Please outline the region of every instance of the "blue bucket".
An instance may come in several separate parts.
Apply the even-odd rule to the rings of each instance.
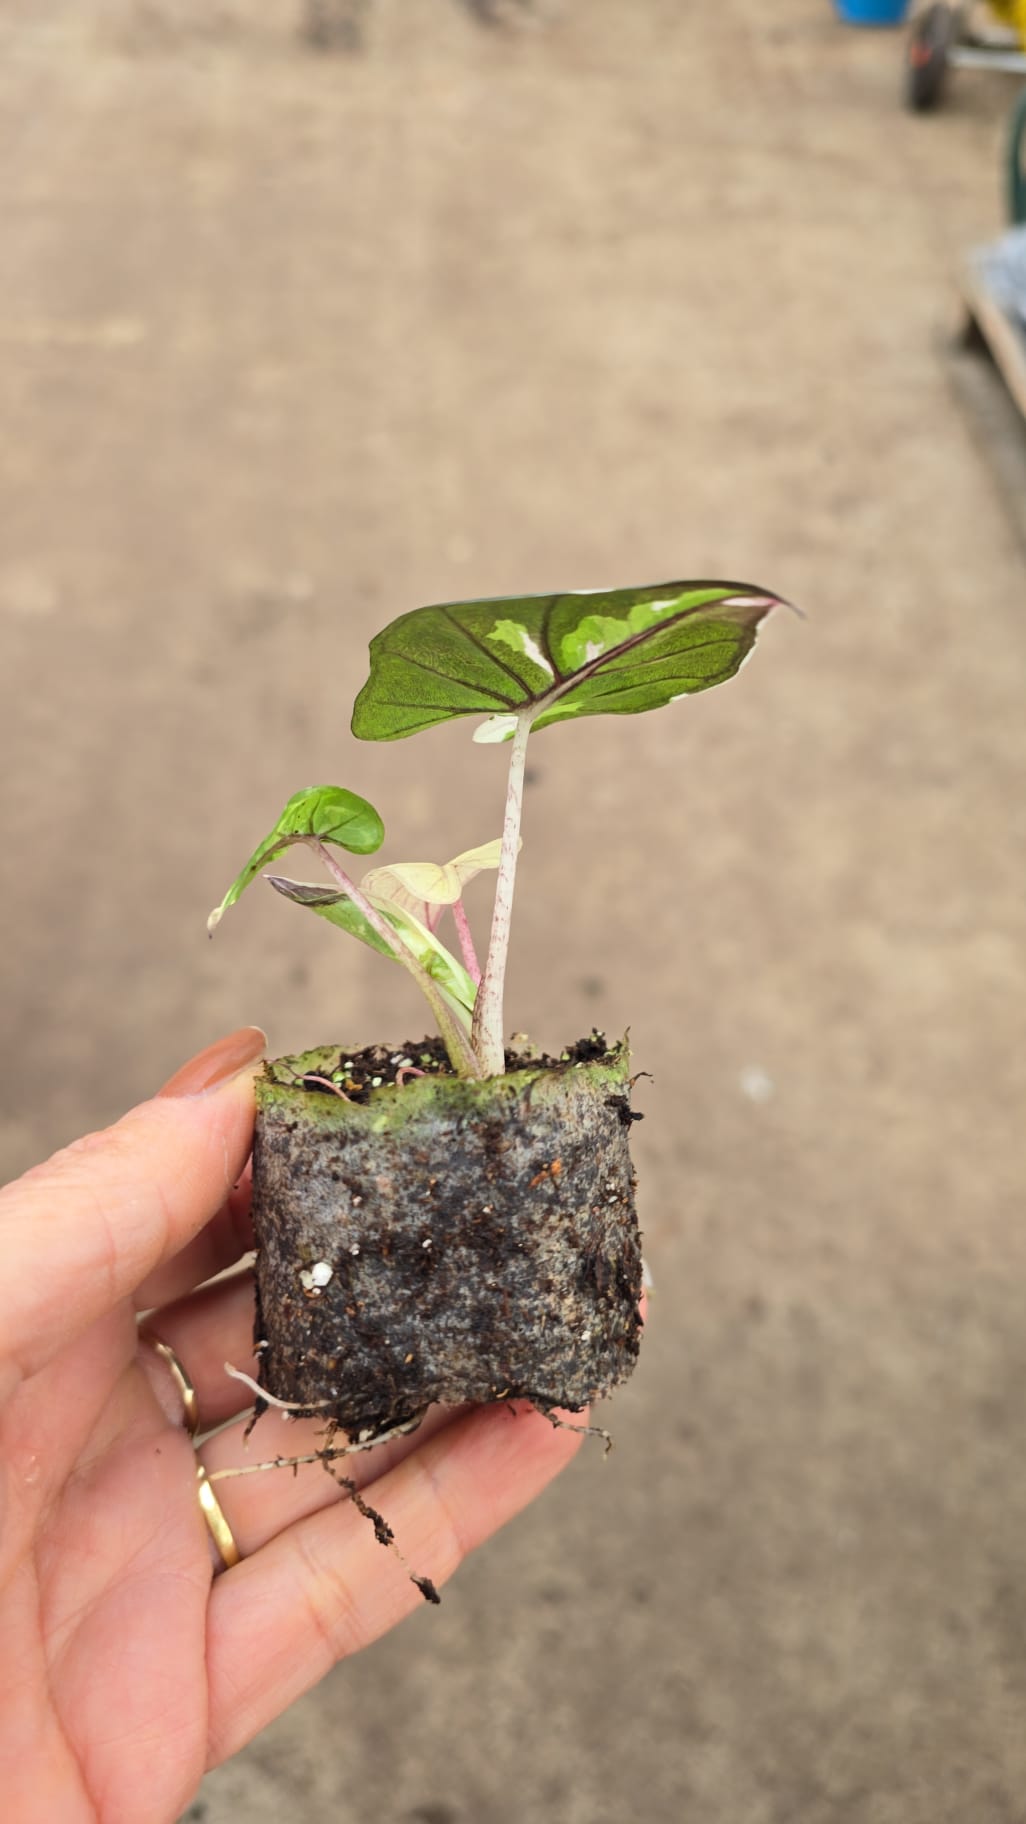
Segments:
[[[851,24],[867,26],[895,26],[901,24],[908,10],[908,0],[835,0],[836,9],[842,20]]]

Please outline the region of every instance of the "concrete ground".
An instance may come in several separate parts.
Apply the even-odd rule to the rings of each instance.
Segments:
[[[999,227],[998,150],[1010,89],[967,75],[936,120],[901,113],[896,35],[843,30],[826,1],[568,0],[544,30],[487,31],[453,0],[378,0],[362,56],[318,55],[298,38],[299,0],[9,0],[0,19],[0,728],[4,762],[6,1033],[0,1161],[5,1175],[122,1109],[223,1028],[258,1019],[275,1046],[419,1032],[421,1011],[378,960],[256,894],[208,946],[202,918],[285,795],[309,780],[338,777],[384,806],[392,854],[451,853],[498,831],[502,755],[470,749],[465,725],[375,750],[352,742],[346,723],[370,635],[394,613],[433,599],[712,573],[772,584],[809,611],[777,621],[735,686],[643,720],[584,725],[538,736],[510,988],[510,1021],[556,1045],[595,1023],[632,1030],[647,1120],[634,1134],[655,1295],[643,1365],[609,1411],[616,1452],[587,1451],[541,1503],[477,1556],[432,1609],[335,1674],[206,1785],[191,1819],[401,1824],[799,1824],[1006,1824],[1026,1818],[1026,1233],[1019,1121],[1026,1082],[1024,557],[986,453],[949,385],[946,350],[961,252]]]

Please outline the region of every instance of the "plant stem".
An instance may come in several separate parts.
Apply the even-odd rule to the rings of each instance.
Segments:
[[[460,1077],[478,1078],[484,1075],[471,1040],[436,983],[405,944],[397,931],[393,928],[335,859],[326,845],[315,838],[309,838],[308,844],[343,892],[352,902],[402,966],[407,970],[429,1002],[438,1022],[439,1031],[454,1069]]]
[[[481,972],[467,915],[461,899],[453,903],[452,910],[460,944],[463,963],[476,987],[481,982]]]
[[[511,747],[505,814],[489,946],[483,976],[476,996],[471,1038],[481,1076],[501,1076],[505,1071],[503,997],[520,835],[527,740],[538,707],[534,705],[518,716]]]

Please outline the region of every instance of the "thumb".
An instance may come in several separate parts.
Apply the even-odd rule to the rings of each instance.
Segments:
[[[0,1398],[12,1390],[18,1379],[34,1373],[62,1347],[134,1291],[147,1274],[178,1252],[217,1212],[242,1170],[251,1147],[254,1113],[252,1069],[267,1044],[261,1029],[247,1026],[218,1041],[182,1067],[157,1096],[135,1107],[113,1126],[75,1142],[0,1191]]]

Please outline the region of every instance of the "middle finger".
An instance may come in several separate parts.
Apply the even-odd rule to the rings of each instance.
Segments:
[[[225,1371],[226,1362],[255,1379],[259,1370],[254,1347],[254,1277],[251,1269],[244,1269],[148,1313],[140,1330],[140,1361],[149,1379],[161,1382],[162,1403],[172,1414],[175,1408],[173,1372],[152,1348],[150,1339],[159,1340],[170,1348],[194,1388],[198,1407],[197,1430],[207,1431],[253,1406],[255,1394]]]

